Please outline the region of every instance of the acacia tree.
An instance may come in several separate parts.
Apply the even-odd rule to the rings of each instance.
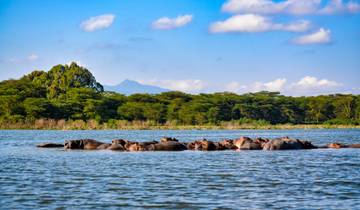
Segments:
[[[333,104],[335,108],[335,112],[336,118],[343,119],[352,119],[354,115],[356,102],[353,96],[347,95],[340,95],[342,96],[337,96],[334,100]]]

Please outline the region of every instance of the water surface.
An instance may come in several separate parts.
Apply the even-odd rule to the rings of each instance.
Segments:
[[[234,138],[244,135],[252,137],[277,137],[286,136],[309,140],[318,145],[339,141],[346,143],[360,143],[360,129],[322,130],[292,130],[288,131],[276,130],[204,131],[197,130],[175,131],[0,131],[0,209],[116,209],[121,208],[192,209],[206,208],[215,209],[360,209],[360,149],[288,151],[226,151],[204,152],[189,151],[179,152],[138,152],[88,151],[65,151],[61,149],[42,149],[34,146],[41,142],[62,142],[66,139],[91,138],[108,142],[116,138],[123,138],[140,141],[157,140],[163,136],[175,137],[183,141],[189,141],[201,138],[207,138],[211,140],[219,140],[225,138]]]

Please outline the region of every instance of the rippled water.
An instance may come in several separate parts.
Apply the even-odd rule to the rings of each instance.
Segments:
[[[230,131],[65,131],[0,131],[0,209],[103,209],[132,208],[195,209],[203,208],[218,209],[360,209],[360,149],[288,151],[226,151],[204,152],[189,151],[179,152],[140,152],[136,153],[104,151],[65,151],[61,149],[41,149],[34,146],[41,142],[62,142],[66,139],[91,138],[109,142],[115,138],[124,138],[140,141],[158,139],[163,136],[173,136],[185,142],[205,137],[211,140],[219,140],[225,138],[235,138],[242,135],[250,136],[273,137],[287,136],[310,140],[317,145],[338,141],[346,143],[360,143],[360,129],[350,130],[319,130],[261,131],[254,130]]]

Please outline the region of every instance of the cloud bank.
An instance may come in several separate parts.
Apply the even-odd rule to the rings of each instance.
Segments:
[[[322,93],[329,93],[344,85],[338,82],[325,79],[319,79],[315,77],[309,76],[305,76],[296,82],[288,84],[287,79],[283,78],[279,78],[272,81],[266,82],[256,82],[249,84],[241,84],[238,82],[233,81],[225,85],[225,90],[228,91],[238,93],[243,93],[265,91],[278,92],[285,93],[289,95],[312,95]]]
[[[136,80],[143,84],[149,85],[153,85],[164,88],[172,90],[180,91],[189,93],[212,92],[220,92],[227,91],[236,93],[240,94],[252,92],[251,93],[262,91],[279,92],[288,95],[306,95],[327,94],[337,92],[341,92],[339,88],[340,88],[344,85],[338,82],[326,79],[325,78],[321,79],[311,76],[306,76],[294,82],[290,82],[285,78],[278,78],[271,81],[264,82],[258,81],[253,82],[248,84],[241,84],[240,82],[234,81],[224,84],[211,84],[199,79],[170,80],[162,80],[158,79],[146,80]]]
[[[243,15],[236,15],[229,18],[223,21],[219,21],[214,23],[210,26],[209,31],[213,33],[241,32],[243,33],[250,32],[258,32],[273,31],[277,30],[280,31],[299,32],[303,32],[309,30],[311,23],[305,20],[301,20],[296,22],[285,24],[272,22],[272,20],[266,17],[260,15],[250,14],[245,14]]]
[[[355,13],[360,11],[360,5],[354,1],[350,1],[345,3],[341,0],[332,0],[326,5],[322,7],[322,0],[293,0],[277,1],[277,2],[270,0],[229,0],[222,5],[222,11],[232,13],[245,13],[268,14],[280,14],[303,15],[329,15],[341,13]]]

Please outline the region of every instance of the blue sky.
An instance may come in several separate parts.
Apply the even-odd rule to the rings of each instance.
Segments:
[[[0,0],[0,80],[19,77],[36,69],[46,70],[59,63],[63,64],[76,61],[88,68],[102,84],[116,84],[125,79],[130,79],[167,88],[194,93],[202,92],[229,91],[240,93],[263,90],[278,91],[288,95],[310,95],[326,93],[360,93],[360,2],[355,0],[350,1],[332,0],[289,0],[285,1],[257,0],[111,0],[104,1],[70,0]]]

